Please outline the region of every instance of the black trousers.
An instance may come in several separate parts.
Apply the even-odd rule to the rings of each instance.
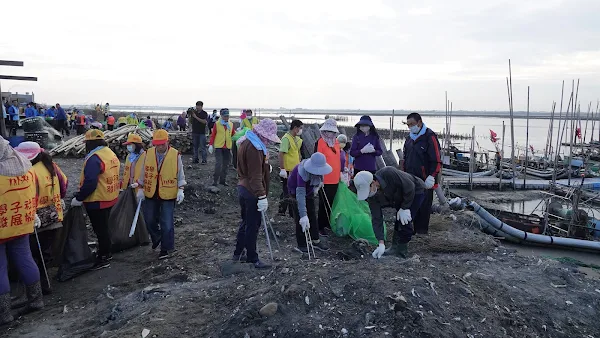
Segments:
[[[95,234],[96,234],[98,241],[98,250],[97,257],[100,258],[109,256],[111,252],[111,241],[109,233],[108,224],[109,217],[111,208],[106,208],[104,209],[92,209],[88,210],[86,209]]]
[[[233,168],[236,168],[237,170],[237,154],[238,150],[237,146],[237,142],[232,142],[232,151],[231,149],[232,157],[232,162]]]
[[[414,232],[417,234],[427,234],[428,232],[430,218],[432,206],[434,189],[426,189],[424,195],[424,199],[421,206],[416,214],[411,217],[413,218]]]
[[[107,124],[107,130],[111,131],[114,130],[114,124],[112,125]]]
[[[84,125],[77,125],[77,135],[81,135],[86,133],[86,129]]]
[[[230,162],[230,150],[226,148],[214,148],[215,156],[215,169],[213,177],[213,184],[220,183],[226,183],[227,170]]]
[[[289,209],[289,215],[293,217],[294,207],[287,187],[288,181],[288,180],[289,179],[280,177],[280,178],[282,185],[282,192],[280,196],[280,201],[278,211],[281,214],[285,214],[288,209]],[[290,172],[287,172],[289,177]]]
[[[323,188],[319,192],[319,200],[318,223],[318,228],[321,232],[326,228],[330,228],[330,223],[329,218],[331,214],[331,210],[330,208],[333,204],[338,188],[338,184],[325,184]],[[324,196],[323,191],[326,191]]]
[[[319,229],[317,225],[317,217],[314,198],[314,196],[312,193],[306,196],[306,203],[307,215],[309,219],[310,226],[309,230],[311,237],[313,241],[319,240]],[[294,196],[290,196],[290,207],[293,211],[292,212],[295,222],[296,226],[296,230],[295,230],[298,248],[307,248],[307,244],[305,235],[302,231],[302,228],[299,222],[300,216],[299,217],[298,203]]]

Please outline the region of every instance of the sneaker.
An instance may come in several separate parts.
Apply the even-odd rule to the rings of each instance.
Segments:
[[[272,266],[259,260],[256,262],[254,262],[254,267],[257,269],[268,269]]]
[[[205,161],[204,159],[201,163],[202,165],[206,165],[207,163],[206,159]]]
[[[329,248],[327,244],[323,241],[319,241],[318,243],[314,243],[313,241],[313,247],[318,250],[323,251],[329,251]]]
[[[295,249],[296,251],[301,253],[303,254],[307,254],[308,252],[308,248],[306,247],[296,247]]]
[[[93,270],[99,270],[101,269],[110,267],[110,261],[109,261],[106,259],[100,259],[102,260],[98,260],[95,265],[90,269]]]
[[[201,162],[198,160],[194,160],[193,159],[192,164],[197,164]]]
[[[246,262],[247,260],[247,256],[245,255],[235,255],[235,253],[232,257],[232,261],[235,262]]]
[[[106,259],[109,261],[111,261],[113,258],[112,254],[108,254],[110,255],[106,256]]]
[[[154,250],[160,245],[161,241],[160,240],[158,241],[157,242],[152,244],[152,250]]]
[[[160,251],[158,258],[160,260],[165,259],[170,257],[170,253],[169,255],[168,251]]]

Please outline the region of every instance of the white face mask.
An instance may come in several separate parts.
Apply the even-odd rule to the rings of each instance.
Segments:
[[[410,132],[413,134],[418,134],[420,130],[420,129],[418,125],[414,125],[414,126],[409,127]]]
[[[128,152],[133,153],[135,150],[135,146],[130,144],[131,145],[127,145],[127,148]]]
[[[297,135],[299,135],[297,136],[302,135],[303,129],[302,128],[298,130]]]
[[[368,126],[360,126],[360,129],[363,133],[368,134],[370,130],[370,127]]]
[[[374,196],[377,192],[378,188],[376,186],[374,191],[372,190],[371,189],[368,196],[370,197]]]

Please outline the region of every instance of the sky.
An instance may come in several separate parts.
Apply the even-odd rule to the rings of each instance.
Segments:
[[[564,79],[568,97],[573,79],[580,79],[579,98],[582,108],[600,97],[600,0],[474,0],[452,1],[349,0],[291,1],[262,0],[252,1],[154,1],[150,0],[56,1],[21,0],[4,3],[1,22],[0,59],[25,61],[25,67],[0,67],[0,75],[38,76],[38,82],[1,81],[3,91],[35,92],[37,102],[81,104],[109,102],[113,105],[147,105],[190,106],[200,99],[209,107],[362,109],[387,109],[444,110],[446,90],[455,110],[508,110],[506,81],[509,57],[512,62],[514,110],[525,110],[527,105],[527,86],[530,86],[530,110],[549,111],[554,100],[560,102],[561,84]]]

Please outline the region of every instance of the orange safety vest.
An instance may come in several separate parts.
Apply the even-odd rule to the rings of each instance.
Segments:
[[[107,119],[107,124],[110,125],[114,125],[115,123],[115,117],[113,116],[108,116]]]
[[[78,125],[85,125],[85,116],[83,115],[77,115]]]
[[[318,140],[317,151],[325,155],[326,161],[332,168],[332,172],[324,176],[324,184],[338,184],[340,180],[341,168],[340,146],[338,141],[336,139],[333,149],[327,145],[327,143],[321,138]]]
[[[143,169],[146,156],[146,154],[144,151],[137,159],[134,166],[132,171],[132,164],[129,159],[129,156],[127,156],[121,185],[121,189],[126,189],[130,185],[135,182],[137,182],[141,175]]]
[[[152,147],[146,152],[146,156],[144,164],[144,193],[146,198],[154,198],[157,188],[158,190],[158,197],[163,200],[172,200],[177,197],[178,189],[178,183],[177,176],[179,168],[178,163],[179,152],[170,146],[159,168],[158,158],[156,154],[156,148]]]
[[[25,175],[13,177],[0,176],[0,241],[6,239],[32,233],[34,230],[34,224],[37,208],[37,178],[34,170],[30,169]]]
[[[63,221],[63,211],[61,202],[60,185],[58,175],[61,175],[64,181],[66,182],[67,178],[59,167],[54,164],[56,176],[50,178],[50,173],[41,161],[32,166],[38,179],[38,202],[37,209],[41,209],[49,206],[53,204],[57,212],[59,222]]]
[[[94,192],[83,201],[85,202],[111,202],[117,199],[119,194],[119,176],[120,164],[119,160],[112,150],[108,147],[104,147],[93,154],[98,156],[103,164],[104,170],[98,177],[98,184]],[[83,165],[83,168],[80,177],[80,188],[83,184],[84,180],[84,170],[87,162],[87,158]]]

